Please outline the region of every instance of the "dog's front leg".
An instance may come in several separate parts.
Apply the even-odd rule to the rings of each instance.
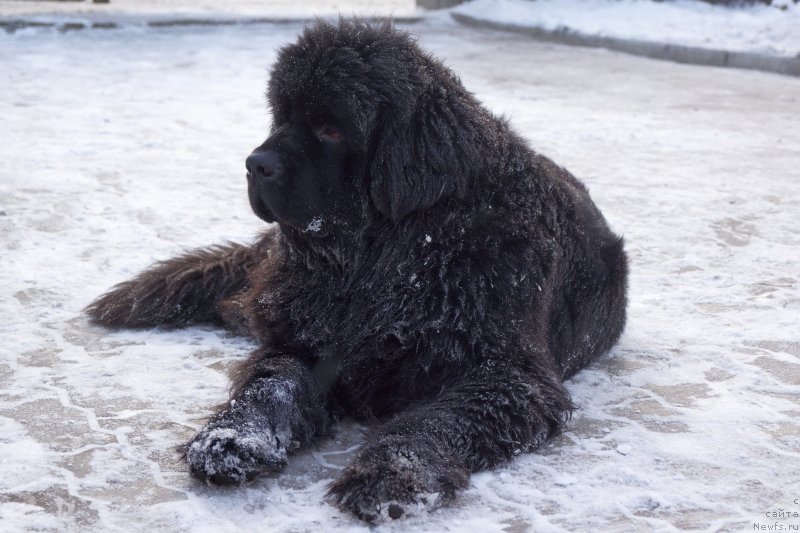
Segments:
[[[245,375],[228,405],[214,416],[203,429],[196,434],[187,446],[185,454],[192,475],[211,484],[221,485],[240,484],[262,473],[280,471],[286,466],[288,454],[306,446],[327,432],[331,423],[325,395],[307,363],[293,356],[255,353],[248,361],[244,371]]]
[[[451,499],[457,490],[467,486],[470,472],[490,467],[519,453],[535,449],[565,421],[573,407],[568,394],[553,371],[536,368],[525,369],[509,366],[501,361],[494,361],[475,369],[429,402],[402,412],[375,430],[352,464],[330,488],[330,493],[337,504],[369,522],[376,522],[421,510],[435,508]]]

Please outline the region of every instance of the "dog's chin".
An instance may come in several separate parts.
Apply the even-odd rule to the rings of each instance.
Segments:
[[[248,198],[252,211],[261,219],[269,223],[276,222],[277,218],[272,210],[268,206],[262,198],[254,186],[252,185],[250,176],[248,174]]]
[[[299,222],[287,217],[283,217],[278,215],[263,202],[251,202],[251,206],[255,214],[264,221],[270,223],[276,222],[285,230],[289,230],[306,238],[319,239],[327,237],[331,234],[331,228],[326,225],[323,217],[313,217],[304,222]]]
[[[261,219],[266,222],[271,223],[278,221],[274,214],[263,202],[259,201],[254,201],[251,197],[251,207],[254,213]]]
[[[305,238],[320,239],[331,235],[333,228],[329,217],[304,215],[305,216],[296,216],[291,213],[287,213],[285,209],[280,209],[280,204],[272,206],[252,185],[248,189],[248,195],[251,208],[256,215],[265,222],[272,223],[277,222],[284,229],[289,229]]]
[[[319,240],[327,237],[332,234],[332,228],[326,225],[324,219],[321,217],[313,217],[308,222],[302,223],[283,222],[279,220],[278,221],[282,228],[290,228],[297,234],[307,240]]]

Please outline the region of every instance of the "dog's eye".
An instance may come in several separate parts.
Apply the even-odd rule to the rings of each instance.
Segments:
[[[343,138],[343,134],[339,131],[329,126],[326,125],[315,128],[315,132],[320,139],[325,139],[334,141],[338,141]]]

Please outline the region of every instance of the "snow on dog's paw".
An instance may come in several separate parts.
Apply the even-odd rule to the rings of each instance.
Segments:
[[[250,428],[246,430],[230,427],[214,427],[210,424],[195,436],[186,448],[186,459],[193,476],[213,485],[240,485],[253,479],[261,473],[281,471],[286,465],[288,453],[273,433],[267,429],[255,430]]]
[[[340,478],[331,485],[329,492],[334,504],[373,524],[392,520],[433,510],[445,504],[454,497],[456,489],[465,487],[468,482],[468,472],[432,454],[421,457],[407,446],[386,443],[365,449]]]
[[[377,521],[384,522],[400,518],[404,516],[410,516],[417,515],[434,510],[444,505],[447,500],[440,492],[430,493],[419,492],[412,495],[411,501],[395,501],[381,502],[378,506],[378,517]]]

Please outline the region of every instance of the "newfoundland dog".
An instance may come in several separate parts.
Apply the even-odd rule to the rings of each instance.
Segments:
[[[621,238],[613,233],[581,182],[545,157],[531,150],[506,122],[487,111],[444,64],[419,48],[411,36],[387,24],[343,19],[337,25],[319,21],[307,27],[296,43],[281,49],[267,88],[273,123],[270,135],[246,160],[250,204],[258,217],[273,224],[253,245],[227,244],[199,250],[160,263],[97,299],[87,310],[94,322],[111,327],[177,327],[193,323],[215,323],[256,338],[262,346],[234,371],[231,399],[184,448],[191,475],[214,485],[241,484],[260,474],[283,470],[290,455],[329,435],[336,420],[345,415],[372,424],[356,459],[329,488],[332,501],[371,523],[442,505],[468,484],[469,475],[536,448],[563,427],[574,407],[562,382],[614,345],[625,324],[627,266]]]

